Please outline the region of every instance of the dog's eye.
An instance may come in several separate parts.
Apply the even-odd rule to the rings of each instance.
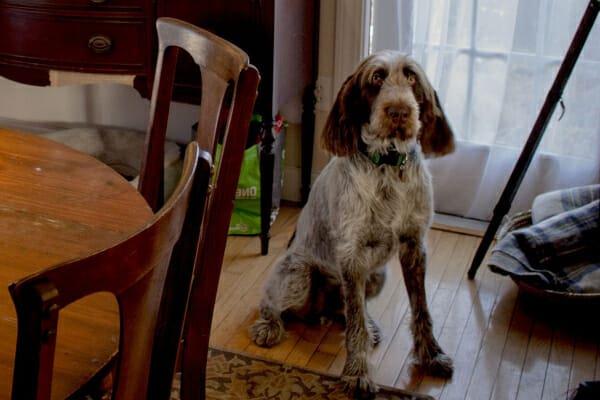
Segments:
[[[413,71],[409,68],[404,68],[403,72],[405,76],[407,79],[408,83],[412,85],[413,84],[416,82],[416,75],[414,71]]]
[[[371,84],[378,87],[381,87],[386,77],[385,71],[381,70],[376,70],[373,74],[371,78]]]

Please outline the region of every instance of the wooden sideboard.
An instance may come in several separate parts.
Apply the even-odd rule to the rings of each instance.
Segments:
[[[257,66],[261,74],[257,111],[270,119],[292,96],[297,96],[314,81],[314,43],[317,0],[238,0],[216,1],[182,0],[0,0],[0,23],[3,33],[0,37],[0,75],[19,82],[36,85],[50,85],[48,70],[64,70],[82,72],[136,75],[135,86],[144,97],[149,97],[156,54],[156,34],[154,24],[156,17],[167,16],[182,19],[209,30],[233,42],[249,54],[252,63]],[[183,60],[179,67],[175,100],[193,103],[198,97],[198,82],[191,62]]]
[[[129,75],[135,76],[134,86],[144,98],[150,96],[156,52],[155,19],[164,16],[179,18],[214,32],[237,45],[249,54],[250,60],[260,71],[261,80],[255,109],[267,123],[266,132],[270,133],[270,122],[275,114],[288,104],[300,104],[304,107],[302,123],[302,197],[306,198],[310,181],[310,171],[314,122],[314,101],[313,90],[316,79],[316,23],[318,19],[319,0],[78,0],[0,0],[0,75],[18,82],[41,86],[50,85],[50,70]],[[176,101],[194,103],[200,98],[197,68],[183,53],[178,68],[174,97]],[[263,224],[262,253],[266,254],[268,246],[268,217],[271,202],[263,204]],[[268,136],[263,142],[266,146],[266,154],[261,156],[264,170],[272,169],[272,155]],[[263,187],[272,187],[267,181]]]
[[[152,74],[154,35],[153,19],[154,13],[152,0],[0,0],[0,25],[4,31],[0,38],[0,74],[12,80],[35,85],[49,85],[49,70],[63,70],[83,72],[124,74],[140,76],[142,84],[137,88],[146,98],[149,92],[146,78]]]

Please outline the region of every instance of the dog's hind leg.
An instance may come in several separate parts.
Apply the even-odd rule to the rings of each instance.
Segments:
[[[432,323],[427,304],[425,289],[425,276],[426,254],[423,241],[419,236],[401,237],[400,259],[403,275],[409,298],[412,314],[412,322],[411,327],[414,343],[414,354],[417,364],[428,374],[445,378],[450,378],[453,373],[453,364],[451,358],[444,353],[434,337],[432,330]]]
[[[282,341],[285,335],[284,323],[281,314],[287,311],[298,313],[310,306],[309,302],[311,290],[311,267],[292,253],[285,256],[273,269],[267,280],[264,293],[259,308],[259,317],[251,327],[250,332],[251,339],[258,345],[264,347],[271,347]]]

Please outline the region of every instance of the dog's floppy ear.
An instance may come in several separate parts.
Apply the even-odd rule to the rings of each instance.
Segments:
[[[336,99],[326,121],[321,137],[321,146],[326,150],[337,156],[348,156],[358,152],[362,123],[368,122],[369,116],[369,106],[367,101],[363,97],[361,86],[361,75],[359,71],[348,77],[339,91]]]
[[[423,152],[427,157],[432,157],[441,156],[453,152],[455,147],[454,135],[449,123],[441,106],[436,92],[428,80],[423,70],[416,63],[412,63],[408,69],[415,74],[414,78],[416,81],[413,87],[414,94],[420,106],[420,120],[422,124],[420,135],[420,141]]]

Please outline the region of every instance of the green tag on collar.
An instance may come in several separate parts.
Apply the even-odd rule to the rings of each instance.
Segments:
[[[408,153],[400,153],[395,151],[391,151],[384,155],[380,154],[369,154],[368,157],[374,164],[378,166],[383,165],[387,165],[403,167],[405,166],[408,159]]]

